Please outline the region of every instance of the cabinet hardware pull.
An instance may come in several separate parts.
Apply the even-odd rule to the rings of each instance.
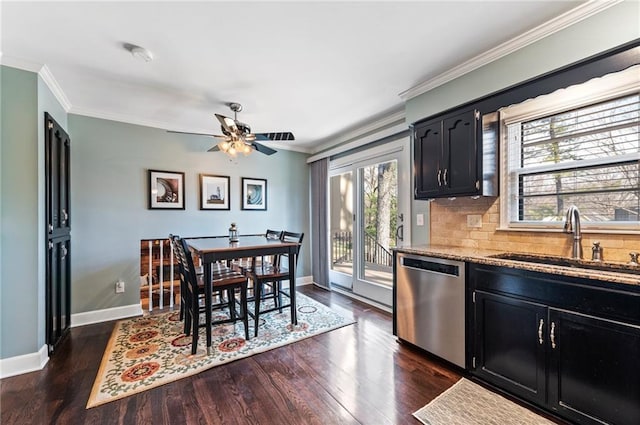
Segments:
[[[442,170],[439,169],[437,173],[437,177],[438,185],[441,186],[442,186],[441,175]]]
[[[557,348],[556,347],[555,336],[555,322],[552,322],[551,326],[550,335],[551,344],[553,349]]]
[[[444,185],[447,186],[448,184],[447,179],[448,169],[444,169],[443,177]]]
[[[68,252],[67,248],[64,245],[60,248],[62,248],[62,255],[61,260],[64,260],[66,257],[68,253]]]
[[[542,345],[544,341],[543,338],[543,330],[544,320],[540,318],[538,330],[538,334],[539,344]]]
[[[48,229],[49,233],[52,233],[54,228],[53,229],[53,225],[52,224],[48,224]]]

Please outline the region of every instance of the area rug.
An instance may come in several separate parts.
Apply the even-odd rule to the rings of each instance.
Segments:
[[[422,408],[412,415],[425,425],[487,425],[491,424],[510,425],[554,425],[554,423],[507,399],[486,389],[485,388],[466,379],[463,378]]]
[[[354,323],[353,317],[346,317],[298,292],[296,297],[298,325],[293,327],[290,320],[290,314],[286,308],[281,314],[277,311],[261,314],[258,337],[253,337],[253,318],[249,322],[250,341],[244,339],[244,325],[240,322],[215,326],[212,331],[213,340],[211,354],[207,355],[204,328],[200,329],[198,349],[195,355],[191,355],[191,338],[184,335],[178,311],[124,320],[117,322],[106,349],[86,407],[91,408],[169,383],[201,372],[210,368],[266,351]]]

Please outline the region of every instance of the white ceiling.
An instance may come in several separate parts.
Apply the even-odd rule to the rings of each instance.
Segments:
[[[297,136],[291,147],[309,152],[328,145],[335,136],[403,108],[400,93],[437,76],[580,5],[581,1],[543,1],[303,2],[44,2],[1,2],[1,43],[3,63],[32,64],[36,69],[45,64],[69,103],[69,112],[176,130],[210,133],[220,132],[213,113],[232,114],[225,104],[238,101],[245,107],[238,119],[251,125],[253,132],[290,131]],[[155,54],[152,62],[137,61],[123,46],[124,42],[144,46]]]

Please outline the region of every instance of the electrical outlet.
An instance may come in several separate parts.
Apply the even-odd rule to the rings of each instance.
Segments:
[[[116,282],[115,287],[115,292],[118,293],[124,293],[125,291],[125,282],[121,280],[120,280]]]

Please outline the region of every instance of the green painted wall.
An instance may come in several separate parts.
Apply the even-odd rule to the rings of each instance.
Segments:
[[[573,63],[631,41],[640,38],[640,1],[627,1],[621,3],[534,43],[452,81],[407,101],[405,112],[407,125],[409,124],[505,88]],[[412,232],[412,243],[417,244],[428,239],[428,226],[421,228],[414,225]],[[412,213],[414,224],[416,213],[429,210],[425,206],[428,201],[414,201],[412,203]],[[428,215],[424,221],[428,225]]]
[[[257,153],[231,161],[223,154],[205,152],[215,143],[211,138],[170,134],[163,130],[71,114],[68,119],[72,142],[72,296],[74,313],[134,304],[139,302],[139,246],[141,239],[166,237],[171,233],[187,236],[227,234],[230,222],[236,222],[241,233],[260,233],[270,228],[305,232],[305,240],[298,268],[298,276],[310,276],[309,244],[308,171],[305,154],[281,150],[270,157]],[[186,211],[148,210],[147,169],[182,171],[186,173]],[[230,211],[199,211],[199,173],[226,175],[231,177]],[[268,211],[240,211],[240,177],[267,178]],[[123,278],[127,288],[125,294],[114,294],[114,283]]]
[[[39,341],[39,336],[44,335],[38,330],[44,325],[38,321],[39,290],[38,245],[38,146],[37,113],[38,109],[37,74],[3,66],[1,71],[2,111],[0,126],[2,135],[0,210],[2,255],[0,262],[1,286],[0,291],[0,359],[38,351],[45,340]]]

